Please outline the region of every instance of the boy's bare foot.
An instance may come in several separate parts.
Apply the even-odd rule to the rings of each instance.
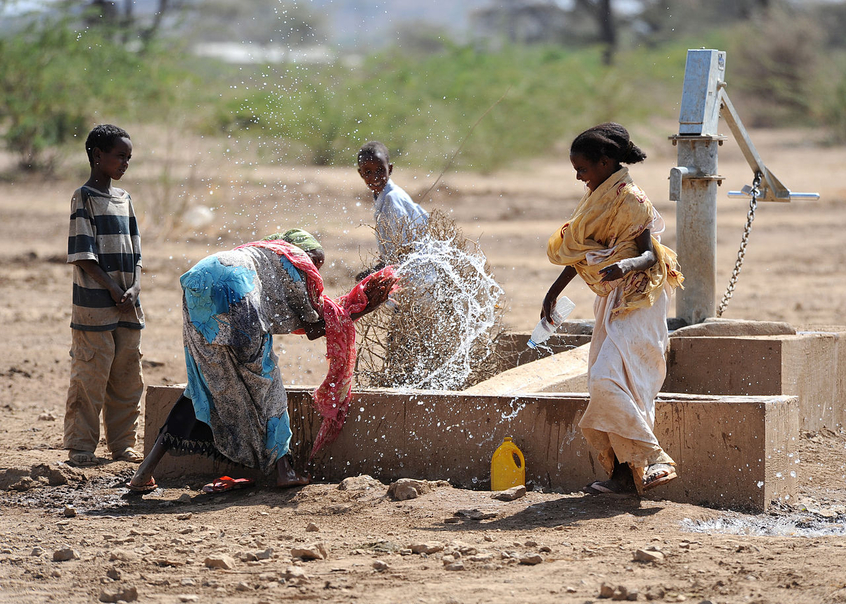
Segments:
[[[286,455],[278,459],[276,466],[277,470],[276,486],[279,488],[288,488],[296,486],[301,486],[310,484],[310,478],[306,475],[301,475],[295,471],[291,463],[290,455]]]

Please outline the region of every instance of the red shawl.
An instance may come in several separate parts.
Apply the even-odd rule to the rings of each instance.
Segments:
[[[351,386],[356,358],[355,338],[356,334],[351,314],[361,312],[366,308],[368,301],[364,288],[367,282],[376,275],[394,276],[393,267],[389,266],[369,276],[356,285],[349,293],[335,300],[325,295],[322,277],[309,256],[297,246],[281,240],[251,242],[238,247],[263,247],[285,257],[297,268],[305,273],[307,288],[311,304],[324,319],[329,368],[326,377],[313,394],[314,405],[323,419],[312,449],[310,460],[325,445],[332,443],[340,433],[347,415],[351,396]],[[302,328],[292,333],[305,333]]]

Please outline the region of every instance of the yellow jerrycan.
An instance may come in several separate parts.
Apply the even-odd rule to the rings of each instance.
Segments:
[[[491,461],[491,491],[498,491],[506,490],[512,487],[525,484],[525,466],[524,457],[521,451],[512,441],[512,437],[505,437],[504,442],[494,451]]]

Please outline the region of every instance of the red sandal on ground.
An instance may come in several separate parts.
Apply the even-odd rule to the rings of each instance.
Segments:
[[[239,478],[235,479],[228,476],[222,476],[214,481],[203,486],[202,490],[206,493],[217,493],[246,488],[253,486],[255,482],[253,479],[245,478]]]

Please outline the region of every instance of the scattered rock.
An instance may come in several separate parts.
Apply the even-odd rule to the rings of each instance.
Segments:
[[[235,567],[235,561],[231,556],[224,554],[214,554],[204,559],[204,566],[211,568],[218,568],[226,570],[229,570]]]
[[[388,495],[398,501],[402,501],[417,498],[431,491],[428,481],[406,478],[402,478],[390,485],[388,489]]]
[[[389,565],[385,562],[377,559],[372,563],[372,567],[377,571],[383,571],[388,569]]]
[[[328,553],[324,543],[318,543],[313,545],[302,547],[295,547],[291,549],[291,554],[292,558],[299,558],[305,560],[315,560],[326,559]]]
[[[519,485],[503,491],[496,492],[491,495],[492,498],[503,501],[512,501],[525,496],[527,492],[525,485]]]
[[[291,582],[295,584],[306,583],[308,582],[309,578],[303,569],[297,566],[292,566],[287,567],[284,574],[284,578],[287,582]]]
[[[63,510],[63,514],[65,517],[72,518],[77,516],[77,511],[74,506],[70,505],[66,505]]]
[[[343,479],[338,486],[338,490],[355,491],[364,491],[374,489],[384,489],[384,484],[368,475],[358,475],[360,476],[350,477]]]
[[[475,562],[488,562],[494,560],[494,555],[489,552],[485,552],[469,556],[468,560]]]
[[[664,560],[664,554],[661,552],[656,550],[642,549],[637,549],[634,555],[634,560],[641,562],[660,562]]]
[[[69,547],[64,547],[53,552],[53,561],[66,561],[79,559],[80,557],[79,553]]]
[[[244,591],[250,591],[252,590],[251,586],[247,583],[243,581],[237,583],[234,590],[243,592]]]
[[[192,518],[193,514],[190,512],[186,513],[181,513],[176,515],[176,519],[179,520],[188,520]]]
[[[273,554],[274,549],[269,547],[264,550],[256,552],[254,554],[256,560],[267,560],[271,558]]]
[[[601,598],[608,599],[612,597],[615,591],[614,587],[611,586],[603,582],[600,587],[599,596]]]
[[[35,546],[31,551],[30,555],[33,556],[39,556],[43,555],[45,551],[42,547],[38,546]]]
[[[443,550],[445,546],[441,543],[436,541],[431,541],[427,542],[414,544],[410,546],[412,553],[417,554],[421,554],[421,553],[429,555]]]
[[[109,556],[109,561],[124,561],[124,562],[136,560],[138,557],[136,553],[126,550],[117,549],[110,551]]]
[[[494,513],[483,512],[477,509],[463,509],[455,512],[455,516],[460,517],[464,519],[475,520],[484,520],[494,518],[498,515]]]
[[[461,571],[465,570],[465,566],[462,560],[457,560],[444,565],[445,570],[452,571]]]
[[[102,602],[111,603],[115,603],[119,601],[128,602],[132,602],[138,600],[138,593],[136,587],[132,586],[120,586],[116,587],[106,587],[102,589],[98,599]]]
[[[461,522],[461,518],[457,516],[452,516],[454,517],[449,517],[444,519],[443,522],[446,524],[450,524],[457,523]]]
[[[195,602],[199,602],[199,596],[191,594],[181,594],[177,596],[180,602],[186,603]]]
[[[308,532],[319,532],[319,527],[313,522],[309,522],[306,528],[307,533]]]
[[[106,573],[107,577],[115,581],[119,581],[122,577],[122,573],[118,568],[113,566],[113,567],[109,568]]]
[[[46,411],[41,413],[38,417],[38,421],[54,421],[58,418],[57,417],[53,412]]]
[[[529,565],[535,565],[539,564],[543,562],[543,557],[539,554],[527,554],[520,557],[519,560],[520,564]]]
[[[182,503],[189,503],[193,500],[192,499],[190,495],[186,493],[183,493],[177,500],[177,502]]]

